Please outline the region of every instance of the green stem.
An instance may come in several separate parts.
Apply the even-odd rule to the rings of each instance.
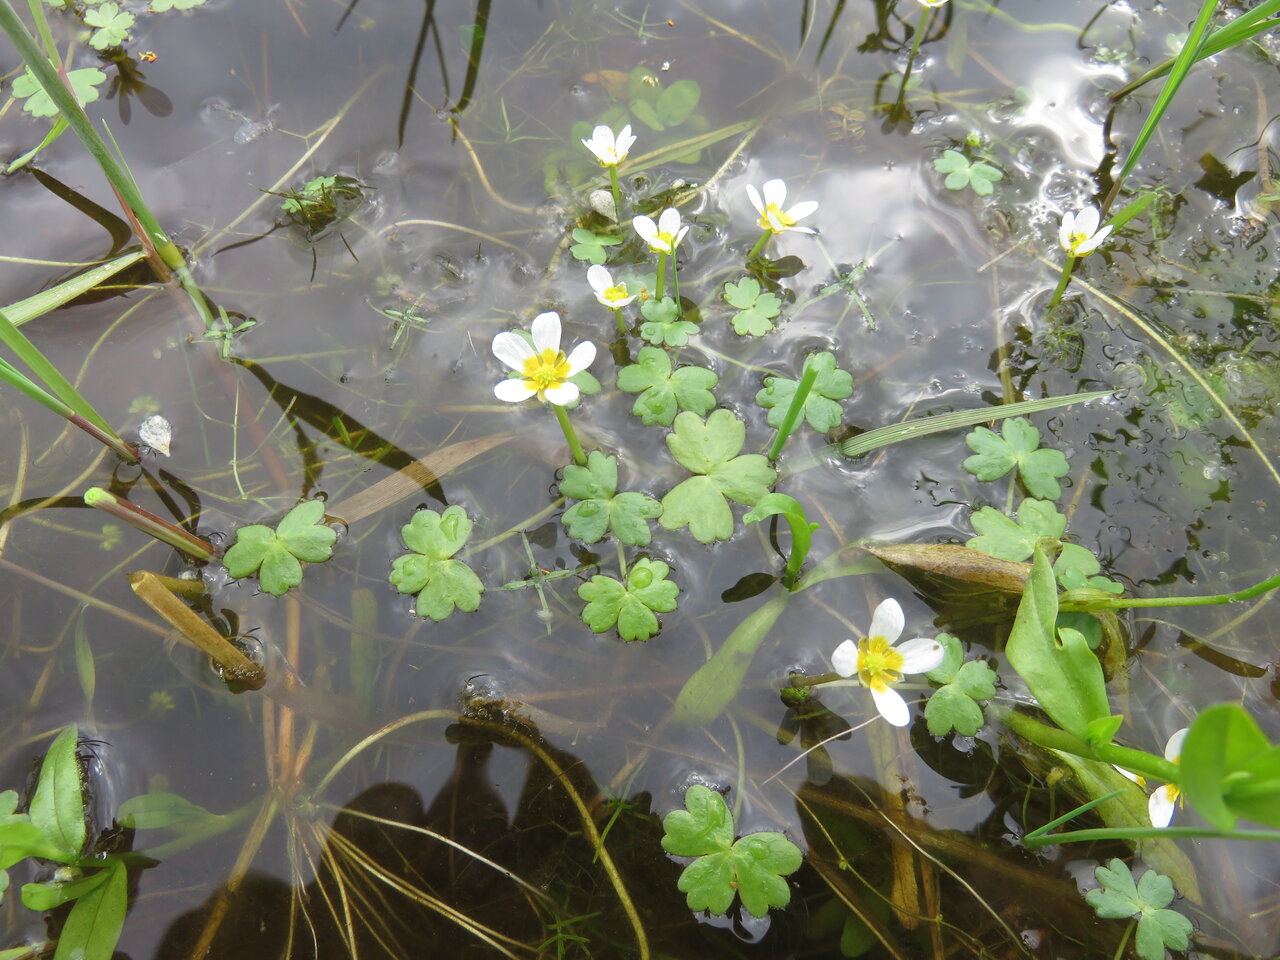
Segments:
[[[919,51],[922,39],[926,31],[929,17],[933,11],[927,7],[922,9],[920,21],[915,34],[895,106],[895,110],[901,110],[905,103],[906,92],[916,58]]]
[[[15,11],[9,0],[0,0],[0,27],[8,36],[22,59],[104,173],[126,210],[142,228],[144,244],[154,250],[160,264],[175,272],[207,327],[213,322],[207,302],[194,283],[181,250],[168,237],[146,203],[131,175],[112,153],[64,82],[61,76]],[[38,26],[44,23],[38,0],[30,0]]]
[[[212,544],[177,525],[114,495],[99,487],[91,487],[84,494],[85,503],[101,510],[147,534],[197,559],[207,561],[217,556],[217,550]]]
[[[679,290],[678,273],[678,261],[674,249],[671,255],[671,271],[672,277],[673,295],[677,308],[677,315],[682,315],[681,303]]]
[[[611,165],[609,169],[611,181],[611,187],[614,204],[615,222],[620,222],[622,208],[619,184],[616,165]]]
[[[571,453],[575,463],[580,466],[586,466],[587,458],[571,424],[566,410],[562,405],[552,403],[551,406],[569,445]]]
[[[1048,305],[1047,312],[1051,312],[1059,303],[1064,293],[1073,271],[1075,263],[1077,258],[1071,255],[1068,255],[1062,269],[1058,284]]]
[[[104,431],[75,412],[71,407],[36,384],[7,362],[0,358],[0,381],[7,383],[56,414],[65,418],[72,424],[113,450],[130,463],[138,463],[138,453],[127,443],[110,431]]]
[[[1233,593],[1194,597],[1142,598],[1126,598],[1109,595],[1097,596],[1091,591],[1069,591],[1061,597],[1060,609],[1064,611],[1085,611],[1135,608],[1222,605],[1248,600],[1280,587],[1280,575],[1276,575],[1250,587]]]
[[[661,301],[663,297],[666,268],[666,254],[659,252],[656,278],[655,295],[655,301]]]
[[[993,703],[987,707],[990,716],[1001,721],[1020,737],[1041,747],[1119,766],[1159,781],[1178,784],[1180,779],[1180,768],[1176,763],[1143,751],[1111,744],[1091,745],[1067,732],[1039,722],[1026,715]]]
[[[616,319],[619,334],[624,336],[627,332],[627,328],[622,316],[622,312],[621,308],[612,308]]]
[[[818,374],[816,367],[806,358],[803,373],[767,456],[772,462],[777,460],[788,437],[794,429]]]
[[[789,678],[788,686],[796,688],[804,688],[837,681],[845,678],[835,672],[830,672],[811,676],[805,676],[793,675]]]
[[[748,254],[746,259],[749,261],[753,260],[760,256],[769,240],[773,235],[772,229],[765,229]]]

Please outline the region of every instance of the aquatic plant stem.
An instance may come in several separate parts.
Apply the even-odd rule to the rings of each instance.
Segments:
[[[760,256],[769,240],[773,235],[772,229],[765,229],[747,255],[747,261],[753,260]]]
[[[666,268],[666,254],[659,251],[656,277],[655,296],[655,301],[661,301],[663,297]]]
[[[177,525],[114,495],[99,487],[92,487],[83,494],[85,503],[101,510],[147,534],[197,559],[207,561],[216,557],[218,552],[212,544]]]
[[[1051,312],[1059,303],[1071,278],[1077,258],[1068,254],[1065,262],[1056,288],[1046,309],[1046,312]]]
[[[776,461],[788,437],[794,429],[818,375],[818,370],[808,357],[806,359],[803,372],[768,454],[769,461]]]
[[[614,218],[615,222],[620,222],[622,208],[619,184],[616,165],[609,165],[612,196],[614,203]]]
[[[674,249],[671,255],[671,270],[672,278],[673,298],[676,304],[678,315],[682,315],[681,303],[679,290],[678,273],[678,262]]]
[[[627,330],[625,322],[623,318],[621,308],[613,308],[612,312],[614,313],[616,320],[619,334],[625,336]]]
[[[900,112],[904,109],[906,93],[914,65],[922,40],[927,28],[929,18],[933,11],[930,7],[922,8],[920,21],[914,36],[912,45],[904,72],[903,78],[894,107],[894,112]]]
[[[1064,611],[1086,611],[1137,608],[1223,605],[1248,600],[1280,587],[1280,575],[1276,575],[1250,587],[1233,593],[1204,596],[1156,598],[1128,598],[1109,595],[1095,596],[1096,591],[1069,591],[1061,598],[1060,609]]]
[[[1180,782],[1181,772],[1179,764],[1146,752],[1111,744],[1091,744],[1061,729],[1049,726],[1013,709],[992,702],[987,708],[989,717],[1001,721],[1018,736],[1041,747],[1119,766],[1153,779],[1176,784]]]
[[[552,403],[550,405],[559,423],[568,443],[575,463],[580,466],[586,466],[587,458],[572,426],[567,412],[563,406]]]
[[[112,154],[57,70],[17,14],[9,0],[0,0],[0,29],[7,34],[23,61],[101,169],[119,198],[125,211],[137,220],[140,241],[153,253],[153,263],[159,275],[167,279],[167,270],[175,273],[207,327],[212,325],[213,317],[208,304],[191,275],[182,252],[168,237],[144,200],[134,180],[120,161]],[[43,23],[38,0],[31,0],[37,24]]]
[[[104,431],[78,414],[66,404],[40,387],[7,362],[0,358],[0,381],[6,382],[56,414],[65,418],[72,424],[114,451],[128,462],[137,463],[139,458],[136,450],[130,445],[111,432]]]

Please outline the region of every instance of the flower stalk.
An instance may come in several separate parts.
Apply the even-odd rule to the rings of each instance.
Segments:
[[[571,423],[566,410],[562,405],[550,404],[567,441],[575,464],[582,466],[587,466],[587,457]]]

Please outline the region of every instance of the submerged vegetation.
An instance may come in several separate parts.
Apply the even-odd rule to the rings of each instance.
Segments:
[[[347,5],[333,23],[299,4],[110,3],[0,0],[0,25],[25,66],[6,75],[4,222],[25,241],[0,289],[0,389],[11,395],[0,489],[0,604],[15,625],[3,657],[0,822],[0,960],[243,957],[1139,956],[1264,956],[1280,948],[1280,752],[1274,631],[1265,614],[1280,584],[1274,554],[1277,277],[1268,232],[1276,192],[1267,94],[1280,2],[1141,11],[918,0],[742,12],[708,2],[657,20],[648,6],[564,0],[544,15],[473,0],[389,12]],[[203,29],[262,41],[263,64],[232,71],[254,94],[232,107],[214,75],[172,77],[205,145],[178,161],[129,129],[128,97],[156,105],[139,70],[170,55],[131,48],[153,32],[196,61]],[[113,188],[122,218],[74,186],[97,172]],[[97,113],[110,68],[124,131]],[[1249,70],[1256,90],[1214,74],[1213,54]],[[1036,57],[1074,58],[1069,84],[1036,69]],[[32,198],[72,219],[36,232]],[[1215,81],[1221,109],[1182,107]],[[317,50],[334,29],[352,64]],[[298,62],[280,71],[264,51],[287,45]],[[183,201],[147,205],[184,177]],[[111,241],[81,239],[87,216]]]

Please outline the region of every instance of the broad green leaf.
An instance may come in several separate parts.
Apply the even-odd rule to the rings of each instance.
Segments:
[[[577,589],[579,597],[588,603],[581,616],[594,633],[602,633],[616,626],[619,635],[626,641],[647,640],[659,631],[656,613],[674,611],[678,603],[679,587],[674,581],[666,580],[670,567],[662,561],[639,559],[631,566],[625,585],[615,578],[597,575]]]
[[[1172,950],[1185,950],[1193,927],[1188,919],[1175,911],[1164,909],[1174,900],[1174,888],[1170,879],[1149,868],[1136,884],[1128,867],[1120,859],[1112,859],[1108,865],[1096,867],[1095,876],[1102,887],[1086,892],[1085,899],[1101,918],[1121,919],[1138,916],[1135,944],[1138,955],[1145,960],[1164,960],[1166,947]]]
[[[1240,705],[1225,703],[1212,706],[1201,712],[1192,723],[1182,747],[1180,763],[1182,773],[1180,787],[1187,800],[1199,814],[1220,830],[1233,830],[1238,816],[1245,816],[1270,826],[1280,826],[1280,806],[1274,793],[1268,798],[1258,797],[1263,803],[1247,803],[1247,811],[1234,809],[1232,790],[1255,787],[1259,779],[1266,781],[1280,779],[1280,752],[1272,746],[1251,716]]]
[[[231,576],[238,579],[258,572],[260,585],[264,591],[279,596],[301,583],[302,569],[300,561],[321,562],[330,558],[337,531],[320,523],[324,515],[324,501],[308,500],[298,504],[281,520],[274,531],[264,525],[249,525],[238,530],[236,540],[223,557],[223,563]]]
[[[149,7],[154,12],[165,12],[171,9],[182,10],[192,9],[203,4],[207,0],[151,0]]]
[[[471,613],[478,609],[484,585],[466,563],[451,557],[465,544],[473,524],[459,505],[447,507],[442,514],[425,508],[418,510],[409,523],[402,527],[402,540],[414,552],[395,558],[389,580],[401,594],[417,594],[415,613],[438,622],[448,618],[456,609]]]
[[[790,899],[790,888],[782,878],[798,869],[804,858],[799,848],[782,834],[774,832],[758,832],[734,841],[733,818],[722,796],[702,785],[694,785],[685,793],[685,810],[672,811],[664,820],[663,848],[674,855],[698,857],[681,874],[676,887],[685,894],[689,908],[695,911],[708,910],[720,916],[728,912],[736,893],[741,896],[744,908],[755,917],[764,917],[771,907],[785,907]]]
[[[63,927],[53,960],[111,960],[123,926],[127,905],[127,873],[122,863],[114,859],[108,859],[105,865],[106,879],[76,901]]]
[[[794,497],[779,493],[766,493],[743,518],[745,524],[759,522],[768,517],[780,515],[787,521],[792,537],[790,554],[784,576],[784,582],[791,584],[798,575],[810,548],[812,534],[820,525],[815,522],[809,522],[802,505]]]
[[[80,766],[77,756],[78,730],[73,724],[61,731],[50,746],[44,758],[36,788],[30,804],[29,815],[31,824],[40,830],[60,855],[58,859],[68,861],[79,856],[86,843],[86,828]]]
[[[1063,729],[1082,739],[1086,737],[1090,722],[1110,715],[1103,673],[1100,663],[1078,631],[1064,627],[1054,636],[1058,603],[1057,587],[1048,560],[1040,549],[1036,547],[1032,566],[1006,648],[1008,662],[1022,678],[1047,714]]]
[[[759,281],[749,276],[744,276],[737,283],[727,282],[724,289],[725,300],[740,311],[730,319],[735,331],[740,335],[762,336],[774,328],[773,320],[781,313],[781,299],[774,293],[762,293]]]
[[[695,475],[679,484],[663,498],[660,524],[672,531],[688,525],[694,537],[705,544],[732,536],[733,522],[726,498],[752,506],[764,496],[776,478],[776,471],[761,454],[739,455],[745,441],[745,424],[728,410],[714,410],[705,422],[694,413],[683,412],[674,420],[674,430],[666,439],[669,450],[683,466]]]
[[[938,668],[926,674],[927,678],[944,685],[930,696],[926,703],[925,716],[930,734],[934,736],[944,736],[953,729],[964,736],[973,736],[983,724],[984,716],[976,701],[994,698],[997,675],[986,662],[979,660],[963,661],[963,647],[958,639],[944,632],[936,637],[944,651],[944,659]]]
[[[990,195],[993,191],[993,183],[1003,178],[1002,171],[981,161],[973,161],[955,149],[947,149],[940,158],[934,160],[935,171],[946,174],[944,185],[947,189],[956,191],[971,187],[976,195],[983,196]]]
[[[104,2],[96,7],[86,10],[83,20],[86,25],[96,28],[90,39],[90,45],[99,50],[120,46],[128,37],[128,32],[136,20],[133,14],[122,10],[113,2]]]
[[[34,117],[51,117],[59,115],[58,109],[28,67],[22,75],[14,79],[11,86],[11,92],[14,99],[23,100],[23,109]],[[96,88],[107,80],[106,74],[96,68],[81,68],[66,72],[66,77],[72,87],[72,93],[82,105],[96,101],[100,94]]]
[[[804,415],[811,428],[819,432],[825,433],[839,426],[844,416],[839,401],[847,398],[853,394],[853,377],[846,371],[837,368],[835,354],[825,351],[810,356],[806,362],[818,369],[819,373],[811,391],[805,401]],[[775,429],[780,427],[797,388],[799,381],[778,377],[767,377],[765,381],[765,388],[757,393],[755,402],[769,410],[766,421]]]
[[[640,336],[650,343],[656,345],[683,346],[687,344],[690,336],[697,333],[698,327],[695,323],[680,318],[679,307],[672,298],[664,296],[661,300],[646,300],[641,305],[641,313],[645,320],[640,329]]]
[[[582,228],[573,228],[572,235],[575,242],[570,248],[571,255],[576,259],[596,264],[604,264],[608,256],[605,247],[621,244],[621,238],[604,235],[598,235],[589,230]]]
[[[692,115],[700,100],[701,88],[697,82],[687,79],[677,81],[662,91],[657,100],[655,107],[656,116],[661,124],[669,127],[681,125]]]
[[[1056,499],[1062,494],[1058,479],[1070,472],[1067,460],[1060,450],[1052,449],[1039,449],[1040,431],[1025,418],[1012,418],[1003,422],[1000,435],[985,427],[978,427],[966,437],[966,444],[976,453],[963,462],[964,469],[972,473],[980,480],[993,482],[1016,468],[1026,489],[1033,497],[1050,500]]]
[[[1098,575],[1102,567],[1096,556],[1088,549],[1077,544],[1064,543],[1053,567],[1057,579],[1063,590],[1071,590],[1088,588],[1105,590],[1116,595],[1123,593],[1124,585]],[[1097,643],[1090,643],[1091,647]]]
[[[662,510],[660,503],[651,497],[637,492],[617,493],[617,459],[592,450],[585,467],[574,465],[566,466],[559,488],[561,495],[581,501],[566,511],[562,519],[570,535],[586,543],[599,542],[611,528],[618,540],[628,545],[647,546],[651,540],[649,521],[658,517]]]
[[[971,523],[979,535],[969,540],[966,545],[990,556],[1013,561],[1024,561],[1031,557],[1037,543],[1041,538],[1060,539],[1066,529],[1066,519],[1052,502],[1028,498],[1023,500],[1018,509],[1016,522],[992,507],[984,507],[972,515]]]
[[[217,816],[206,809],[177,794],[169,793],[149,793],[130,798],[120,805],[116,818],[123,824],[138,830],[159,829],[170,829],[208,820]]]
[[[36,857],[63,862],[72,862],[78,857],[79,851],[68,853],[59,845],[55,845],[42,830],[30,822],[25,815],[15,815],[0,825],[0,870],[7,869],[27,857]]]
[[[1120,859],[1113,859],[1108,866],[1100,866],[1095,869],[1095,876],[1101,887],[1086,893],[1086,900],[1094,909],[1098,916],[1108,919],[1127,918],[1139,913],[1142,907],[1136,884],[1128,867]]]
[[[671,361],[666,352],[656,347],[647,346],[640,349],[636,357],[636,362],[619,370],[617,377],[618,388],[628,393],[639,393],[631,410],[646,425],[659,424],[670,427],[678,411],[686,410],[703,416],[715,406],[715,398],[711,392],[719,379],[713,371],[699,366],[688,366],[672,371]]]
[[[80,898],[107,880],[110,874],[109,870],[101,870],[89,875],[65,882],[32,883],[24,884],[21,891],[22,904],[28,909],[39,912],[45,912],[55,909],[65,903]]]

